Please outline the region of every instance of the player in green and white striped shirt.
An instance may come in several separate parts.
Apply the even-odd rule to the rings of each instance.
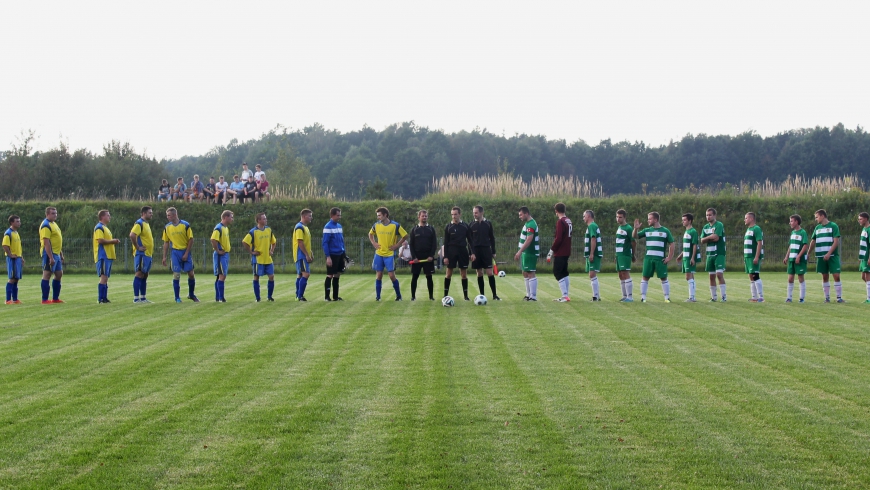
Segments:
[[[525,301],[537,301],[537,291],[536,264],[540,254],[539,235],[539,231],[537,223],[531,216],[528,207],[522,206],[518,212],[519,217],[524,223],[521,233],[519,243],[519,249],[515,256],[515,260],[520,261],[526,288],[526,296],[522,299]]]
[[[859,245],[859,270],[862,274],[862,279],[866,284],[867,298],[864,303],[870,303],[870,215],[866,212],[861,212],[858,219],[859,223],[862,228]]]
[[[586,210],[583,215],[583,219],[587,226],[587,229],[584,236],[584,256],[586,259],[586,268],[589,275],[593,294],[592,301],[600,301],[599,286],[597,275],[600,271],[603,252],[600,230],[598,226],[594,221],[594,212],[591,210]]]
[[[745,272],[749,275],[750,283],[751,297],[750,302],[764,302],[762,282],[760,278],[760,270],[764,256],[763,245],[763,232],[756,222],[756,216],[754,212],[747,212],[744,217],[744,222],[747,227],[744,237],[743,249],[744,253]]]
[[[724,275],[726,260],[726,247],[723,223],[717,220],[717,211],[713,208],[707,208],[705,215],[708,223],[703,226],[701,233],[700,244],[706,251],[706,259],[705,270],[710,274],[710,281],[711,301],[717,301],[716,281],[719,280],[719,290],[721,293],[722,302],[727,301],[726,294],[726,286]]]
[[[826,304],[830,302],[830,290],[829,275],[833,275],[835,290],[838,303],[846,303],[842,298],[842,285],[840,281],[841,264],[839,256],[840,232],[837,224],[829,220],[825,209],[819,209],[814,214],[817,225],[811,237],[810,247],[815,243],[815,254],[817,261],[817,273],[822,274]]]
[[[804,275],[806,274],[809,245],[809,239],[806,231],[801,228],[802,218],[798,214],[790,216],[790,226],[792,230],[789,242],[789,248],[783,260],[783,264],[787,264],[788,282],[788,290],[786,302],[792,303],[794,284],[794,276],[798,275],[800,286],[800,294],[799,303],[805,302],[806,288]]]
[[[682,271],[686,274],[689,290],[689,297],[685,302],[696,302],[695,294],[696,290],[695,278],[696,266],[701,260],[698,231],[693,228],[694,215],[690,213],[687,213],[682,216],[682,224],[686,229],[683,236],[682,243],[682,252],[677,256],[677,260],[681,261]]]
[[[660,224],[660,215],[656,212],[649,212],[648,217],[648,224],[651,226],[639,232],[638,231],[642,225],[640,220],[635,220],[633,234],[635,240],[646,239],[646,254],[644,259],[643,274],[641,285],[642,302],[646,302],[646,296],[649,280],[654,274],[661,279],[665,302],[670,304],[669,295],[670,289],[668,279],[667,265],[673,257],[675,245],[671,232]],[[664,255],[667,248],[667,256]]]
[[[630,274],[632,262],[636,262],[635,250],[633,243],[633,228],[626,220],[627,213],[623,208],[616,211],[616,218],[618,225],[616,233],[615,244],[616,265],[621,285],[623,297],[620,301],[625,302],[633,302],[633,282]]]

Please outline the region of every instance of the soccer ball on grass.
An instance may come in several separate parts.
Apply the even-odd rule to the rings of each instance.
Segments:
[[[503,271],[499,271],[498,276],[502,278],[506,276],[506,275],[505,271],[501,270]]]
[[[453,298],[449,296],[445,296],[442,300],[442,306],[447,307],[453,307],[455,303],[454,299]]]
[[[487,298],[483,295],[479,295],[474,298],[474,304],[478,306],[482,306],[487,304]]]

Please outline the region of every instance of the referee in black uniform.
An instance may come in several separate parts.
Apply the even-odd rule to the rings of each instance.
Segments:
[[[471,258],[472,262],[471,267],[477,271],[477,279],[480,295],[484,295],[484,286],[483,273],[485,269],[488,276],[490,288],[492,292],[493,300],[501,300],[496,293],[496,283],[493,271],[493,265],[496,253],[495,241],[492,223],[488,221],[484,218],[482,206],[478,205],[473,208],[474,220],[469,227],[469,240],[471,244],[472,250]]]
[[[451,214],[452,221],[445,227],[444,248],[445,246],[444,263],[447,268],[444,283],[444,296],[448,296],[453,269],[457,267],[460,269],[464,299],[468,302],[468,288],[467,269],[469,265],[469,247],[470,243],[469,226],[461,221],[461,209],[458,207],[452,207]]]
[[[412,258],[413,263],[411,265],[412,274],[411,287],[411,301],[415,301],[416,290],[418,280],[421,270],[425,273],[430,300],[434,300],[434,287],[432,275],[434,271],[434,259],[437,254],[437,234],[435,229],[432,225],[428,224],[428,214],[427,210],[420,210],[418,213],[418,224],[413,227],[409,234],[409,248]],[[425,262],[416,262],[419,260],[425,260]]]

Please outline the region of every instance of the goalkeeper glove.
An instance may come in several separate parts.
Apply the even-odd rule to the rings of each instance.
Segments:
[[[548,264],[549,263],[550,263],[552,259],[553,255],[553,253],[552,249],[548,252],[546,260]]]

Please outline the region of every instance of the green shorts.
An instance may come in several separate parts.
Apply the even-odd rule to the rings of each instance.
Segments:
[[[817,262],[816,269],[817,273],[826,274],[832,273],[835,274],[839,274],[841,271],[840,256],[832,256],[826,261],[821,257],[817,257]]]
[[[632,257],[630,256],[616,255],[616,261],[617,271],[630,271],[632,263]]]
[[[588,256],[586,259],[586,272],[592,272],[590,271],[600,272],[601,268],[601,257],[596,257],[591,260]]]
[[[520,256],[521,268],[523,272],[536,272],[536,267],[538,259],[538,255],[522,253]]]
[[[796,264],[794,259],[787,262],[787,273],[790,275],[804,275],[807,270],[807,265],[806,261],[802,261],[800,264]]]
[[[647,278],[651,278],[654,274],[661,279],[667,279],[668,275],[667,265],[664,263],[662,258],[654,257],[644,257],[642,277]]]
[[[746,274],[756,274],[760,273],[760,269],[762,264],[763,259],[759,259],[758,264],[754,264],[754,257],[744,257],[744,268]]]
[[[870,272],[870,264],[869,266],[866,260],[861,260],[859,263],[859,272]]]
[[[691,259],[687,259],[683,258],[682,261],[681,271],[684,273],[695,273],[696,271],[696,265],[693,265],[690,263]]]
[[[726,255],[716,255],[714,256],[706,256],[705,272],[725,272],[725,267]]]

